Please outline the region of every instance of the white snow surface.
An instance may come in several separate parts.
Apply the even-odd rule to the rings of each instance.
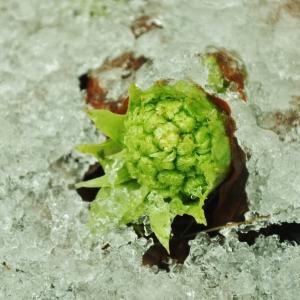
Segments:
[[[74,183],[81,179],[92,159],[73,150],[77,144],[97,142],[100,138],[84,113],[83,93],[79,89],[78,77],[89,70],[99,67],[105,59],[115,57],[127,51],[150,58],[153,63],[144,65],[135,75],[138,86],[147,87],[160,78],[191,79],[205,86],[205,81],[198,57],[209,45],[236,51],[244,62],[248,72],[247,92],[249,101],[245,104],[234,94],[225,95],[232,109],[238,129],[236,133],[240,145],[251,154],[247,164],[250,175],[247,187],[251,214],[269,217],[267,223],[300,222],[300,130],[297,126],[282,139],[256,120],[263,114],[289,111],[292,99],[300,97],[300,3],[296,0],[226,0],[163,0],[159,1],[133,0],[82,1],[60,0],[9,0],[0,3],[0,299],[269,299],[300,299],[300,246],[279,242],[278,236],[260,237],[253,246],[238,241],[235,229],[224,233],[224,241],[201,234],[191,244],[191,253],[183,266],[173,264],[169,273],[142,266],[141,257],[148,245],[147,241],[137,238],[131,227],[112,232],[107,236],[92,236],[86,226],[88,207],[74,189]],[[136,40],[130,29],[133,19],[146,13],[158,20],[164,28],[151,30]],[[100,250],[108,241],[111,246],[108,250]]]

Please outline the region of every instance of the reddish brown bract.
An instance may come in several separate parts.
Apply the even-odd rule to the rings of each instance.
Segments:
[[[247,97],[245,91],[245,77],[246,75],[244,69],[240,66],[238,62],[232,55],[228,53],[224,50],[220,50],[211,54],[214,56],[221,70],[226,81],[236,84],[236,88],[241,97],[244,101],[247,101]]]

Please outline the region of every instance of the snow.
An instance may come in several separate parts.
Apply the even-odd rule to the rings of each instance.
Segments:
[[[191,252],[184,266],[173,265],[170,273],[142,266],[140,258],[150,243],[138,238],[130,227],[111,232],[108,236],[92,236],[86,226],[88,208],[74,189],[74,183],[81,179],[92,159],[73,150],[77,144],[95,142],[100,139],[84,113],[83,95],[79,88],[78,77],[89,70],[98,68],[107,57],[115,57],[129,50],[152,60],[135,73],[135,81],[144,88],[161,78],[190,78],[204,86],[205,78],[198,55],[211,45],[236,51],[245,63],[248,73],[247,91],[249,102],[244,104],[235,94],[224,95],[232,109],[237,125],[237,135],[240,145],[252,155],[247,163],[250,175],[247,187],[250,211],[253,215],[266,216],[269,223],[300,221],[300,184],[299,127],[290,132],[282,139],[268,127],[261,115],[268,113],[275,119],[277,113],[292,109],[291,100],[300,96],[300,19],[295,8],[292,14],[287,8],[289,3],[296,6],[298,1],[242,1],[238,0],[222,1],[175,0],[149,1],[136,0],[120,1],[63,1],[13,0],[0,2],[0,253],[0,299],[256,299],[297,299],[300,292],[300,246],[279,242],[278,237],[260,237],[253,246],[238,241],[235,228],[224,233],[224,238],[211,238],[201,233],[191,244]],[[158,20],[163,28],[154,29],[135,39],[130,27],[134,19],[143,14],[149,14]],[[111,247],[102,250],[107,241]],[[258,221],[253,228],[262,226]]]

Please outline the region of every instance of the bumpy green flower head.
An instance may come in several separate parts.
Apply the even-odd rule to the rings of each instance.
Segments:
[[[193,216],[198,223],[206,223],[202,207],[208,195],[227,175],[231,159],[229,140],[224,127],[224,121],[226,117],[208,98],[205,92],[191,82],[185,81],[180,81],[174,84],[169,84],[165,82],[158,82],[146,91],[142,91],[134,85],[130,86],[129,93],[130,98],[128,111],[125,116],[115,115],[107,111],[96,110],[90,111],[90,116],[100,130],[110,137],[104,144],[94,145],[83,145],[79,150],[96,155],[105,170],[106,175],[91,181],[83,183],[77,186],[102,187],[98,195],[92,205],[90,222],[92,226],[107,223],[125,224],[135,222],[142,216],[148,216],[152,229],[160,241],[167,250],[171,229],[171,222],[176,215],[188,214]]]
[[[126,164],[130,174],[141,185],[147,186],[151,190],[155,190],[165,198],[172,198],[177,195],[185,198],[189,197],[205,199],[208,193],[225,177],[230,161],[230,151],[228,138],[225,132],[222,115],[217,109],[207,98],[205,93],[193,84],[185,82],[179,82],[173,86],[162,83],[158,83],[144,93],[134,86],[130,90],[132,106],[129,111],[125,123],[125,132],[124,139]]]

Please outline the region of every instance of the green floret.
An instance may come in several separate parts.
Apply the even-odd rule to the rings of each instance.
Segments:
[[[192,117],[189,116],[186,112],[182,111],[181,111],[175,115],[173,119],[174,122],[179,129],[182,133],[188,133],[192,132],[196,125],[196,120]]]
[[[172,150],[177,146],[179,139],[179,131],[177,127],[172,123],[171,122],[167,122],[167,123],[160,125],[154,131],[154,135],[156,143],[158,144],[161,150],[168,152]]]
[[[187,134],[183,136],[182,135],[181,140],[180,140],[176,150],[177,150],[177,154],[181,156],[182,155],[192,154],[194,151],[196,147],[195,141],[193,135],[191,134]]]
[[[202,163],[218,161],[226,159],[221,159],[222,153],[226,153],[230,156],[230,149],[228,139],[225,132],[222,114],[217,109],[207,98],[205,94],[198,88],[190,83],[181,81],[172,86],[160,83],[155,85],[146,91],[137,93],[136,87],[133,95],[138,94],[138,97],[130,97],[133,104],[127,115],[124,125],[125,125],[124,143],[125,149],[125,161],[130,161],[133,157],[132,153],[135,153],[134,140],[142,141],[143,145],[141,149],[145,156],[152,161],[157,171],[157,179],[161,184],[166,183],[165,189],[169,191],[169,184],[161,180],[168,174],[180,174],[183,191],[190,173],[194,170],[198,169],[198,176],[206,176],[201,168]],[[188,189],[194,192],[188,196],[197,197],[203,201],[209,193],[208,186],[215,187],[220,180],[213,178],[214,183],[205,186],[200,189]],[[147,180],[144,175],[147,170],[140,167],[138,172],[133,172],[132,177],[136,179],[141,185],[147,185]],[[138,125],[143,129],[143,134],[132,135],[130,127]],[[222,167],[223,173],[223,177],[225,177],[230,160]],[[220,140],[217,148],[221,148],[215,154],[215,148],[211,141],[215,143]],[[145,148],[151,148],[152,151],[144,151]],[[146,140],[152,143],[146,146]],[[204,159],[200,156],[209,155]],[[219,171],[215,178],[219,178]],[[142,176],[135,175],[144,173]],[[134,163],[139,166],[138,161]],[[158,147],[159,151],[154,152]],[[220,138],[222,135],[225,139]],[[137,160],[143,159],[139,157]],[[174,197],[178,195],[171,195]]]
[[[225,115],[218,111],[217,107],[207,98],[205,92],[191,82],[180,81],[172,85],[164,82],[157,82],[145,92],[132,85],[129,90],[129,108],[126,115],[122,116],[95,111],[89,113],[99,129],[104,128],[104,133],[110,137],[113,142],[112,146],[108,145],[104,154],[87,145],[84,149],[87,154],[90,148],[90,153],[94,154],[104,167],[106,174],[100,180],[85,184],[102,187],[91,207],[91,223],[93,227],[108,222],[119,224],[138,221],[139,217],[147,215],[152,229],[162,244],[167,250],[171,231],[171,223],[176,215],[188,214],[194,217],[197,222],[206,224],[202,207],[208,195],[227,175],[231,159],[230,144],[224,125]],[[190,204],[185,199],[191,199]]]

